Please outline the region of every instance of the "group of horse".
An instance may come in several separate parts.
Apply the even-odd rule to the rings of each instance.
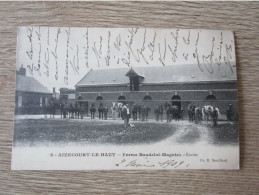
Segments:
[[[54,118],[56,114],[56,110],[58,109],[60,110],[61,118],[83,118],[83,113],[85,109],[80,102],[76,102],[68,104],[59,103],[54,101],[48,103],[44,108],[44,113],[46,117],[49,115]],[[215,107],[210,105],[206,105],[201,108],[190,103],[187,108],[188,116],[189,118],[189,122],[194,122],[197,124],[203,120],[207,122],[207,125],[209,122],[216,127],[219,114],[220,114],[219,109]],[[155,116],[156,121],[163,120],[163,114],[166,113],[167,122],[171,122],[174,118],[175,121],[183,120],[184,109],[182,109],[177,105],[171,105],[166,102],[164,104],[156,105],[154,110]],[[131,111],[133,116],[133,120],[138,120],[138,118],[143,121],[148,120],[148,116],[150,111],[151,111],[150,107],[143,105],[133,104]],[[124,104],[121,102],[112,102],[111,112],[113,120],[114,119],[122,117],[122,113]],[[93,108],[92,104],[90,108],[91,115],[92,117],[92,113],[96,111],[95,106]],[[108,108],[107,109],[107,113],[105,113],[107,119]],[[100,112],[100,109],[97,110]]]
[[[188,109],[189,122],[195,122],[196,124],[203,120],[207,122],[208,125],[209,121],[212,125],[217,126],[218,117],[220,113],[218,108],[215,107],[210,105],[206,105],[201,108],[197,106],[190,104],[189,104],[187,109]]]
[[[83,108],[81,104],[77,102],[68,104],[65,104],[56,102],[52,101],[54,102],[50,102],[45,106],[43,107],[44,111],[44,113],[45,117],[50,116],[50,118],[55,117],[56,113],[57,110],[61,110],[60,111],[61,118],[83,118]]]
[[[154,110],[156,119],[156,121],[160,121],[159,120],[163,121],[163,113],[165,112],[166,114],[167,122],[171,122],[174,118],[176,122],[177,121],[180,121],[178,120],[183,119],[183,112],[178,105],[172,105],[172,106],[166,102],[163,104],[157,105]]]

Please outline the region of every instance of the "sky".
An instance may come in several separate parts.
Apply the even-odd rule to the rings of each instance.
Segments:
[[[192,64],[204,72],[208,71],[212,74],[216,71],[220,71],[224,74],[236,74],[236,61],[235,54],[234,35],[232,31],[224,30],[177,29],[113,28],[87,28],[65,27],[35,27],[19,27],[17,35],[17,54],[16,67],[17,71],[22,65],[26,70],[26,75],[33,77],[44,85],[51,91],[54,86],[57,90],[62,87],[73,88],[86,74],[90,69],[98,69],[121,68],[145,66],[173,66],[185,64]]]

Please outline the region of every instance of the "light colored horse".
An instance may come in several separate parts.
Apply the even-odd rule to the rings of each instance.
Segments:
[[[119,102],[112,102],[112,107],[111,108],[112,114],[112,118],[115,119],[117,117],[121,117],[122,115],[122,113],[123,103]]]
[[[209,120],[211,123],[212,125],[213,123],[213,117],[214,107],[210,105],[205,105],[202,109],[202,115],[204,120],[207,121],[207,125]],[[216,113],[217,111],[217,116],[221,115],[220,114],[219,109],[215,107]],[[217,117],[216,121],[218,119]]]
[[[112,102],[111,113],[112,111],[112,116],[113,120],[115,120],[117,111],[117,102]]]
[[[120,116],[121,118],[122,114],[123,103],[119,102],[117,102],[117,112],[119,118]]]

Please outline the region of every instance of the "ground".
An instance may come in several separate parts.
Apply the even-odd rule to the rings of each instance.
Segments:
[[[78,119],[43,118],[31,117],[20,118],[16,117],[14,129],[14,146],[35,146],[39,145],[48,146],[55,145],[64,146],[72,143],[81,144],[101,144],[105,143],[110,144],[126,145],[135,144],[146,144],[160,142],[166,142],[182,144],[191,143],[206,143],[215,145],[238,144],[238,133],[237,122],[219,122],[218,127],[213,127],[205,123],[199,124],[194,124],[187,121],[173,122],[169,123],[163,122],[158,122],[151,120],[146,122],[134,121],[129,122],[134,125],[125,130],[123,121],[119,119],[115,120],[109,119],[110,120],[88,119],[90,118]]]

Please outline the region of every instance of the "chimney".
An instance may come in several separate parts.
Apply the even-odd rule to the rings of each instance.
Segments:
[[[53,87],[53,94],[55,94],[55,87]]]
[[[22,67],[24,66],[22,64],[21,67],[19,69],[18,74],[21,75],[26,76],[26,69]]]

